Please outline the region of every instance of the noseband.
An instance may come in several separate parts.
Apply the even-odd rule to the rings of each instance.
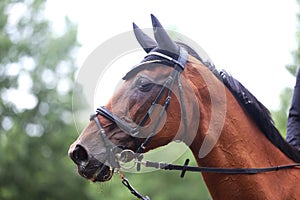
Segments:
[[[97,116],[100,115],[104,117],[114,123],[123,131],[135,138],[141,133],[141,129],[145,124],[150,117],[154,110],[154,108],[159,102],[162,98],[164,93],[167,92],[167,96],[163,104],[162,110],[161,110],[152,130],[145,139],[135,151],[134,155],[139,161],[143,158],[142,154],[151,140],[154,135],[155,135],[161,121],[170,103],[172,91],[174,87],[176,80],[177,82],[178,88],[181,107],[181,115],[183,119],[184,127],[184,134],[187,134],[187,121],[186,110],[184,101],[182,85],[180,79],[180,75],[184,69],[187,61],[188,55],[187,51],[181,47],[179,49],[179,55],[178,59],[175,59],[170,56],[163,53],[157,51],[149,52],[145,58],[152,56],[162,58],[157,60],[148,60],[137,65],[134,69],[135,69],[149,63],[161,63],[165,60],[174,65],[170,66],[174,68],[174,69],[170,74],[155,99],[146,113],[138,125],[134,128],[114,114],[104,106],[97,108],[96,113],[90,119],[95,121],[98,127],[101,136],[105,144],[107,152],[110,154],[112,154],[114,147],[108,139],[104,129],[102,126],[100,121]],[[115,155],[108,155],[108,163],[114,167],[119,168],[120,166],[117,161],[116,161],[111,158],[117,156]],[[137,169],[140,170],[140,166],[138,163]],[[123,151],[127,151],[125,147]]]

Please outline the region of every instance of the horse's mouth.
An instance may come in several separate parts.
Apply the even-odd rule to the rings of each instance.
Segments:
[[[78,165],[78,173],[83,177],[94,182],[104,182],[108,181],[112,178],[114,169],[106,165],[101,163],[98,160],[95,164],[95,160],[94,162],[89,162],[88,164],[84,165]]]

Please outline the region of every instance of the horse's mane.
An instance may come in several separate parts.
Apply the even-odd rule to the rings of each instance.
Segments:
[[[182,46],[193,56],[198,59],[206,66],[217,76],[231,92],[237,100],[242,108],[248,113],[251,118],[257,125],[268,139],[288,157],[296,162],[300,162],[300,151],[288,144],[283,138],[275,126],[270,113],[268,109],[259,101],[256,98],[250,91],[243,86],[240,82],[224,71],[218,72],[212,63],[208,63],[204,62],[198,54],[191,48],[183,43],[178,43],[178,45]]]

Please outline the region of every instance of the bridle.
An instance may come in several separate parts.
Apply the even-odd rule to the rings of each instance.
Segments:
[[[187,118],[182,86],[180,79],[180,75],[183,71],[188,57],[188,53],[183,47],[179,47],[179,55],[178,59],[174,59],[174,58],[158,51],[149,52],[145,58],[152,56],[162,58],[149,61],[142,62],[133,68],[135,69],[147,64],[152,63],[161,63],[164,59],[172,63],[173,70],[168,77],[148,110],[137,126],[133,128],[128,123],[124,121],[114,114],[104,106],[97,108],[95,115],[92,115],[91,120],[94,120],[98,127],[101,136],[104,142],[108,140],[100,121],[97,116],[100,115],[104,117],[117,125],[120,129],[128,134],[133,137],[137,137],[141,133],[141,129],[145,124],[150,117],[154,110],[154,108],[162,99],[164,94],[167,93],[167,96],[162,106],[162,108],[158,116],[151,132],[147,134],[147,136],[137,149],[133,152],[134,156],[137,160],[141,161],[143,157],[143,153],[154,135],[155,135],[162,119],[170,103],[172,97],[171,96],[176,81],[177,83],[179,94],[181,109],[181,115],[183,120],[184,126],[184,134],[187,134]],[[105,142],[106,149],[109,153],[113,153],[112,146],[109,142]],[[112,166],[119,168],[120,166],[111,159],[108,161],[116,166]],[[129,152],[127,148],[122,147],[124,150],[120,153],[122,156],[122,152]],[[137,165],[137,169],[140,170],[140,165]],[[109,158],[112,158],[111,154]]]
[[[139,172],[141,164],[142,166],[166,170],[177,170],[181,171],[180,177],[184,177],[186,171],[197,172],[232,174],[253,174],[262,173],[287,169],[299,169],[300,163],[291,164],[264,168],[224,168],[202,167],[198,167],[188,166],[189,160],[188,158],[183,165],[175,165],[166,163],[146,161],[142,161],[144,151],[154,135],[155,135],[161,120],[169,105],[170,104],[172,91],[176,81],[178,87],[181,109],[181,114],[184,125],[184,134],[187,135],[188,127],[187,117],[182,86],[180,80],[180,74],[184,71],[188,56],[188,53],[184,48],[180,47],[179,56],[177,60],[168,55],[155,51],[148,53],[147,56],[155,56],[169,61],[174,64],[170,67],[174,68],[163,85],[161,89],[145,115],[137,126],[133,128],[126,122],[115,115],[104,106],[99,107],[96,112],[90,119],[95,121],[98,127],[100,134],[105,144],[107,152],[110,154],[106,160],[115,168],[122,169],[120,162],[126,162],[126,153],[130,153],[132,157],[136,158],[137,169]],[[143,127],[153,111],[155,105],[159,103],[165,93],[167,93],[167,96],[164,102],[161,110],[152,130],[138,148],[134,151],[123,148],[116,156],[113,145],[109,141],[98,117],[99,114],[117,125],[119,128],[133,137],[137,137],[141,132],[141,128]],[[122,182],[130,191],[135,196],[140,199],[147,200],[151,199],[147,196],[143,196],[132,187],[127,179],[121,173]],[[136,68],[149,63],[148,61],[138,64]],[[160,63],[162,60],[152,60],[150,63]]]

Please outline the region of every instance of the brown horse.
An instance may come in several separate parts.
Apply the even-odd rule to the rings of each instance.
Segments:
[[[153,29],[156,41],[153,40],[144,33],[134,24],[134,31],[138,41],[148,54],[142,62],[124,76],[125,82],[104,108],[99,108],[96,114],[91,117],[91,121],[78,138],[70,147],[69,155],[78,167],[78,172],[84,177],[93,181],[108,181],[112,176],[114,168],[120,168],[120,158],[126,161],[123,152],[136,152],[128,157],[136,155],[140,158],[143,153],[167,144],[175,140],[181,140],[190,148],[199,166],[204,167],[229,168],[261,168],[300,163],[300,154],[286,143],[274,126],[267,110],[253,95],[236,80],[224,72],[219,72],[211,65],[202,61],[195,51],[183,44],[173,42],[156,18],[152,16]],[[300,198],[300,170],[296,167],[294,168],[255,174],[238,174],[204,173],[202,174],[213,199],[295,199]]]

